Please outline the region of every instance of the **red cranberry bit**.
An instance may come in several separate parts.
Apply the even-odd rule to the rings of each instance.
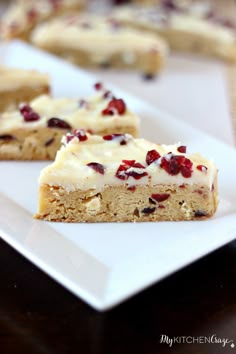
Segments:
[[[104,175],[105,169],[103,165],[99,163],[95,162],[90,162],[92,163],[88,163],[87,166],[88,166],[95,170],[96,172],[101,174]]]
[[[23,116],[26,114],[31,112],[32,110],[32,109],[29,105],[25,104],[21,105],[20,104],[19,109],[20,111]]]
[[[160,166],[162,168],[168,173],[171,175],[176,175],[179,173],[181,173],[183,177],[188,178],[190,178],[192,174],[192,162],[188,159],[181,155],[173,155],[167,158],[165,157],[162,158]]]
[[[120,145],[126,145],[127,143],[127,138],[125,134],[109,134],[111,135],[107,135],[103,136],[103,139],[107,141],[110,141],[115,139],[119,139],[120,143]]]
[[[94,86],[95,90],[99,91],[103,89],[103,86],[101,82],[98,82],[94,84]]]
[[[142,213],[146,214],[147,215],[148,215],[155,212],[156,208],[156,207],[151,208],[149,207],[145,208],[142,210]]]
[[[137,180],[138,180],[148,175],[148,174],[147,172],[139,173],[135,171],[132,171],[125,173],[129,176],[127,177],[132,177]]]
[[[130,186],[126,189],[133,192],[136,190],[136,186]]]
[[[182,153],[186,153],[187,149],[186,146],[179,146],[177,149],[178,152]]]
[[[193,191],[197,193],[200,195],[204,194],[203,193],[203,191],[198,189],[198,190]]]
[[[85,130],[81,129],[79,130],[75,130],[72,134],[68,134],[66,137],[66,142],[68,143],[75,137],[77,137],[79,141],[86,141],[88,138],[86,134]]]
[[[126,173],[126,172],[135,162],[135,160],[123,160],[116,172],[115,176],[120,179],[123,180],[127,180],[129,176]]]
[[[211,191],[212,193],[215,189],[215,187],[213,183],[211,187]]]
[[[53,143],[55,139],[54,138],[50,138],[52,139],[47,140],[44,145],[47,147],[51,145]]]
[[[137,162],[134,161],[136,160],[122,160],[122,162],[116,172],[115,176],[120,179],[122,180],[126,180],[130,177],[132,177],[137,180],[141,179],[143,177],[148,175],[148,174],[145,170],[144,172],[130,171],[128,170],[131,168],[145,169],[145,167],[141,164]]]
[[[126,106],[125,102],[121,99],[118,99],[114,98],[109,102],[107,106],[102,112],[103,115],[112,115],[117,114],[122,115],[124,114],[126,110]]]
[[[135,160],[122,160],[123,163],[128,166],[128,168],[133,166],[135,162]]]
[[[197,167],[196,168],[200,171],[204,173],[206,173],[208,168],[206,166],[202,165],[197,165]]]
[[[148,175],[148,173],[146,172],[142,172],[140,173],[136,171],[127,171],[126,173],[127,175],[132,177],[137,180],[141,179],[143,177]],[[134,163],[132,166],[132,168],[134,168],[145,169],[145,168],[142,164],[138,163]]]
[[[149,198],[149,203],[152,204],[156,205],[156,202],[151,198]]]
[[[160,166],[162,168],[168,173],[171,175],[177,175],[180,171],[180,163],[179,165],[178,161],[174,155],[169,159],[168,157],[168,159],[164,157],[162,158]]]
[[[67,129],[71,129],[71,128],[70,124],[63,120],[62,119],[53,117],[54,118],[50,118],[47,122],[47,126],[50,128]]]
[[[180,188],[185,188],[185,184],[183,184],[178,187]]]
[[[20,106],[20,109],[19,107],[21,113],[24,118],[25,123],[26,122],[30,122],[39,120],[40,118],[39,114],[33,111],[33,110],[29,105],[25,104],[26,105]]]
[[[146,161],[147,165],[149,165],[153,162],[160,158],[160,154],[155,150],[150,150],[149,152],[148,150],[146,157]]]
[[[163,209],[165,208],[165,206],[160,204],[159,206],[158,204],[158,208]]]
[[[196,212],[195,210],[194,216],[197,217],[203,217],[207,216],[207,213],[206,212],[201,210],[197,210]]]
[[[81,129],[76,131],[75,131],[74,135],[80,140],[78,141],[86,141],[88,138],[86,134],[85,130]]]
[[[112,93],[112,92],[108,90],[104,92],[106,93],[103,94],[103,98],[106,99],[114,99],[115,98]]]
[[[37,113],[32,111],[33,112],[31,112],[24,116],[24,120],[27,122],[29,122],[36,121],[40,119],[40,117]]]
[[[162,202],[166,200],[170,197],[170,194],[166,193],[161,193],[163,194],[152,194],[151,197],[152,199],[158,202]]]
[[[13,136],[9,134],[3,134],[1,135],[0,136],[0,141],[2,140],[5,141],[9,141],[17,139]]]

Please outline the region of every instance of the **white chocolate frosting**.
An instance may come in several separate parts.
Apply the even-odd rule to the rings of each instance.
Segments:
[[[32,42],[37,45],[44,48],[51,48],[76,49],[83,50],[100,55],[110,55],[114,53],[126,52],[128,53],[138,51],[146,52],[147,51],[155,51],[165,56],[167,52],[167,46],[164,40],[156,35],[141,32],[138,30],[129,28],[106,16],[97,15],[86,13],[81,15],[72,14],[55,19],[39,26],[33,31],[32,38]],[[59,32],[61,36],[57,36]]]
[[[13,34],[20,34],[25,31],[29,29],[34,25],[57,14],[67,10],[71,10],[75,8],[79,8],[80,6],[84,5],[84,0],[59,0],[55,1],[47,0],[19,0],[14,2],[13,2],[4,15],[1,21],[1,35],[3,38],[7,38]]]
[[[217,169],[213,162],[208,160],[197,154],[182,153],[178,151],[179,144],[173,145],[158,145],[143,139],[135,139],[128,135],[120,136],[108,141],[103,139],[104,137],[87,134],[87,140],[82,141],[75,137],[71,139],[65,138],[63,140],[65,144],[58,152],[55,161],[50,165],[42,170],[39,180],[40,185],[46,184],[52,186],[60,186],[68,191],[95,189],[97,192],[103,190],[106,186],[121,185],[127,185],[127,188],[137,185],[175,184],[179,185],[190,184],[196,184],[207,187],[211,190],[217,173]],[[179,154],[192,162],[191,175],[187,178],[180,172],[174,175],[169,174],[162,166],[162,159],[168,160],[173,156],[179,156]],[[131,167],[127,170],[131,175],[123,179],[117,177],[117,171],[123,160],[135,160],[138,165]],[[158,159],[149,164],[146,161],[147,151],[155,150],[161,155]],[[86,164],[97,163],[102,165],[105,173],[101,173]],[[139,178],[133,178],[132,172],[144,175]],[[120,144],[124,138],[127,144]],[[140,168],[140,163],[144,168]],[[121,170],[121,177],[123,172]]]
[[[24,87],[35,88],[42,86],[42,85],[49,86],[49,77],[47,74],[41,73],[35,70],[27,70],[15,68],[5,67],[1,67],[0,65],[0,91],[6,91],[21,88],[23,89]]]
[[[139,118],[127,109],[121,114],[114,108],[111,114],[104,115],[103,112],[108,106],[112,99],[111,96],[105,97],[104,96],[108,91],[102,89],[96,92],[96,94],[83,100],[72,98],[53,98],[47,95],[42,95],[31,101],[29,105],[33,111],[39,115],[39,119],[35,121],[25,121],[23,116],[20,111],[8,112],[5,113],[0,116],[0,134],[6,134],[15,129],[35,129],[47,126],[47,123],[50,118],[58,118],[68,123],[71,127],[71,129],[80,128],[86,129],[98,134],[107,129],[114,132],[121,127],[121,129],[132,128],[138,132],[139,128]]]

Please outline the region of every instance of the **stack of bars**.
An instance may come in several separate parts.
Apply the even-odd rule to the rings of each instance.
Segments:
[[[189,154],[185,145],[159,145],[138,137],[140,120],[129,108],[124,99],[116,96],[113,92],[105,88],[103,84],[98,82],[94,86],[95,94],[89,97],[76,99],[68,98],[53,98],[48,95],[43,94],[28,102],[21,102],[16,109],[2,112],[0,122],[0,160],[56,160],[41,172],[39,184],[39,200],[37,218],[52,221],[79,222],[129,222],[176,220],[193,220],[206,219],[215,213],[218,201],[217,169],[213,162],[197,154]],[[19,70],[13,70],[12,74],[18,75]],[[36,71],[28,74],[37,75]]]
[[[189,153],[183,144],[163,145],[140,138],[140,117],[130,110],[124,98],[118,96],[99,82],[94,85],[94,94],[89,97],[71,98],[55,98],[50,96],[49,78],[47,74],[19,69],[11,69],[2,67],[1,72],[0,160],[49,160],[54,160],[40,173],[38,211],[34,217],[49,221],[82,222],[122,222],[200,220],[211,217],[217,209],[218,197],[217,168],[213,162],[196,153]],[[65,58],[82,67],[115,68],[128,68],[137,70],[148,78],[152,78],[163,69],[169,50],[195,53],[212,56],[231,62],[236,62],[236,45],[234,24],[204,2],[173,0],[159,0],[154,5],[145,0],[145,7],[132,1],[128,6],[114,7],[104,14],[89,13],[86,0],[62,0],[19,0],[13,2],[1,20],[0,33],[3,39],[21,38],[43,49]]]

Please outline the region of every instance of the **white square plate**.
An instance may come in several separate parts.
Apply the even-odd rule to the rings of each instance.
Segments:
[[[223,143],[197,130],[117,88],[113,88],[117,94],[124,98],[131,108],[142,117],[141,132],[145,138],[162,143],[171,144],[179,141],[187,145],[189,153],[198,151],[207,157],[214,159],[219,168],[219,180],[220,202],[218,210],[214,217],[206,221],[181,222],[141,223],[64,224],[60,223],[49,223],[32,219],[37,207],[37,181],[41,168],[48,164],[44,162],[0,162],[0,236],[27,258],[64,286],[96,309],[104,310],[112,307],[145,288],[234,239],[236,234],[236,190],[235,186],[236,164],[236,151]],[[61,60],[18,42],[0,48],[6,63],[11,66],[40,69],[51,74],[55,96],[85,96],[90,93],[96,78]]]

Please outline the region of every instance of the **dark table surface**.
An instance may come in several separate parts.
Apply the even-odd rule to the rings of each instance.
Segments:
[[[1,274],[0,289],[0,354],[56,354],[125,353],[145,354],[160,353],[236,353],[236,242],[229,244],[141,293],[110,311],[101,313],[94,310],[63,288],[21,256],[4,242],[0,241],[0,269]],[[181,343],[174,342],[170,348],[167,343],[160,343],[162,335],[174,340],[183,342]],[[212,343],[216,340],[222,340],[226,338],[232,342],[223,347],[223,343]],[[183,343],[185,341],[196,343]],[[234,341],[235,347],[231,347]]]

